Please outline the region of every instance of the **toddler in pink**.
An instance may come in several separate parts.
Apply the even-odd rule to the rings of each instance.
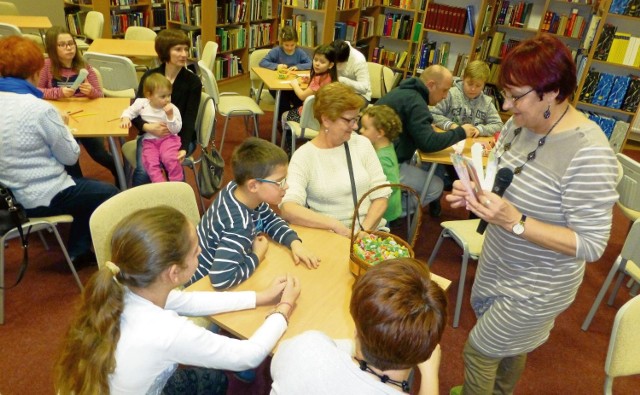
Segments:
[[[131,128],[131,119],[139,116],[145,121],[151,123],[165,123],[170,134],[163,136],[156,136],[150,133],[145,133],[142,140],[142,163],[152,182],[162,182],[166,180],[163,171],[163,166],[169,181],[183,181],[184,175],[181,163],[177,156],[181,146],[181,141],[178,134],[182,127],[181,115],[177,107],[171,101],[172,83],[161,73],[153,73],[145,79],[143,90],[145,98],[136,99],[132,105],[124,111],[121,117],[121,128]]]

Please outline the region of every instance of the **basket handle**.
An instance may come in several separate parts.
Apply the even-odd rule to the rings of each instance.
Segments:
[[[377,190],[388,187],[401,189],[406,191],[414,196],[417,202],[417,208],[413,214],[417,216],[414,227],[413,236],[409,243],[413,249],[417,238],[422,218],[422,213],[420,201],[420,197],[414,189],[406,185],[398,183],[394,184],[389,183],[385,184],[379,185],[370,189],[360,198],[355,207],[351,225],[351,247],[352,249],[355,242],[357,233],[353,231],[355,223],[358,218],[360,205],[370,194]],[[371,232],[371,230],[363,230],[367,232]],[[407,216],[409,210],[407,206]]]

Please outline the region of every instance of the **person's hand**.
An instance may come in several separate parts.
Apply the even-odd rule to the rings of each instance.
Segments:
[[[144,124],[143,128],[144,130],[143,131],[151,134],[156,137],[164,137],[170,134],[170,132],[168,128],[165,123],[155,122],[157,123],[148,123]]]
[[[72,97],[75,93],[76,92],[72,89],[67,87],[62,87],[61,90],[63,97],[67,98]]]
[[[91,84],[87,82],[83,82],[79,87],[80,92],[86,96],[88,96],[90,95],[92,90],[92,86]]]
[[[445,199],[450,203],[452,208],[458,208],[467,206],[467,197],[470,195],[460,180],[455,180],[452,186],[452,190],[450,194],[445,195]]]
[[[289,71],[296,71],[298,70],[297,66],[291,66],[290,68],[289,66]]]
[[[127,129],[131,127],[131,123],[130,119],[126,117],[122,117],[121,120],[120,127],[126,129]]]
[[[289,69],[287,68],[289,67],[285,64],[278,64],[276,69],[279,70]]]
[[[186,150],[180,150],[178,151],[177,160],[180,162],[182,162],[186,156]]]
[[[169,120],[173,119],[174,111],[173,107],[170,102],[168,104],[164,106],[163,110],[167,116],[167,117]]]
[[[294,79],[290,81],[291,86],[295,88],[296,87],[300,88],[300,85],[297,78]]]
[[[288,314],[295,302],[298,298],[301,291],[300,282],[298,278],[288,274],[286,276],[286,283],[279,302],[284,304],[279,306],[279,309],[286,307],[288,308],[286,312]],[[290,306],[285,305],[284,303],[288,303]]]
[[[254,240],[252,244],[252,251],[257,255],[259,260],[262,261],[264,258],[268,249],[269,245],[268,242],[269,244],[268,238],[261,234],[257,236]]]
[[[339,221],[336,220],[334,224],[331,228],[331,230],[335,233],[343,236],[349,238],[351,238],[352,233],[350,229],[344,225]]]
[[[302,244],[301,240],[296,240],[291,243],[291,249],[295,264],[298,265],[301,261],[306,265],[308,269],[313,269],[318,268],[320,260],[312,253],[306,250]]]
[[[280,276],[275,278],[272,282],[269,287],[261,291],[256,292],[256,306],[259,306],[273,304],[280,300],[283,291],[287,283],[287,276]]]
[[[483,195],[480,196],[478,201],[467,200],[467,209],[471,211],[481,219],[489,223],[495,224],[502,227],[506,230],[510,232],[514,224],[519,221],[522,215],[517,208],[504,198],[494,193],[488,191],[484,191]]]
[[[479,130],[474,126],[470,124],[465,124],[461,126],[464,130],[467,138],[474,138],[478,136],[479,134]]]

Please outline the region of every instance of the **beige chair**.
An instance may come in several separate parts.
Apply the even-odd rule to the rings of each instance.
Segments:
[[[608,395],[612,394],[613,379],[617,377],[635,375],[640,374],[640,296],[636,296],[623,305],[616,314],[610,340],[605,363],[605,374],[604,393]]]
[[[207,93],[202,92],[195,126],[197,139],[197,144],[202,147],[208,147],[212,137],[212,133],[215,129],[215,107],[212,99]],[[201,207],[203,214],[206,209],[200,191],[198,180],[198,176],[195,165],[201,162],[201,158],[194,156],[195,150],[183,160],[182,165],[188,167],[193,171]],[[135,168],[138,165],[136,156],[137,144],[137,138],[122,144],[122,153],[128,163]]]
[[[57,225],[61,223],[72,223],[74,218],[70,215],[53,216],[37,218],[30,218],[28,222],[22,225],[23,232],[39,232],[46,230],[54,234],[59,244],[68,265],[81,291],[83,287],[72,261],[69,256],[66,248],[57,229]],[[4,276],[5,242],[12,239],[19,237],[19,232],[18,228],[14,228],[0,238],[0,324],[4,324]],[[45,241],[45,248],[49,248]],[[41,237],[43,241],[45,240]]]
[[[155,31],[149,28],[140,26],[129,26],[125,32],[124,39],[129,40],[155,41],[157,34]],[[136,57],[131,59],[135,66],[137,71],[145,71],[151,68],[157,67],[158,63],[158,57]]]
[[[16,16],[20,15],[16,5],[11,2],[0,1],[0,15],[9,15]],[[17,27],[16,28],[18,31],[24,37],[29,39],[38,45],[38,47],[44,51],[44,44],[43,39],[40,33],[35,34],[22,32],[22,30]],[[12,34],[6,34],[9,32],[7,31],[3,34],[0,30],[0,36],[19,35],[14,33]]]
[[[622,180],[618,183],[617,190],[620,196],[617,205],[622,211],[624,215],[632,221],[634,221],[640,218],[640,163],[621,153],[617,153],[617,158],[623,169],[623,173]]]
[[[621,253],[614,262],[598,293],[594,302],[581,328],[583,331],[587,331],[595,314],[611,283],[617,272],[618,276],[607,305],[613,305],[615,298],[625,276],[628,275],[637,282],[640,281],[640,219],[636,219],[632,226],[623,246]]]
[[[91,52],[85,52],[83,56],[86,62],[94,68],[100,75],[104,94],[108,97],[120,97],[135,98],[137,88],[139,83],[135,67],[132,61],[128,57]]]
[[[315,101],[315,96],[311,95],[305,99],[302,109],[302,113],[300,118],[300,122],[286,121],[287,112],[283,113],[282,118],[283,127],[282,128],[285,134],[290,132],[291,136],[291,156],[295,152],[296,144],[296,139],[305,139],[310,140],[317,136],[319,132],[320,126],[319,122],[315,118],[313,114],[313,105]],[[281,146],[283,149],[286,139],[281,138]],[[297,111],[293,109],[289,111]]]
[[[367,62],[370,77],[372,96],[371,94],[372,101],[375,101],[383,96],[397,85],[401,78],[401,73],[396,73],[390,68],[374,62]]]
[[[86,15],[82,31],[82,35],[75,38],[77,48],[81,53],[88,50],[91,42],[96,39],[102,38],[104,25],[104,17],[102,13],[97,11],[89,11]]]
[[[264,83],[260,77],[253,71],[253,67],[258,67],[261,60],[269,53],[270,49],[259,49],[254,51],[250,55],[249,59],[250,67],[249,66],[250,74],[250,80],[251,84],[250,89],[249,96],[254,98],[257,104],[259,104],[263,97],[270,97],[268,90],[263,91]]]
[[[14,35],[19,36],[23,36],[22,33],[18,27],[12,24],[0,23],[0,37],[6,36],[10,36]]]
[[[112,233],[119,221],[136,211],[146,208],[167,205],[175,208],[187,216],[194,226],[200,222],[200,215],[193,190],[188,184],[179,182],[165,182],[148,184],[129,189],[118,194],[104,202],[95,210],[90,219],[90,229],[99,268],[108,260],[111,259],[111,250],[110,246]]]
[[[202,61],[198,61],[198,65],[201,71],[201,79],[206,93],[210,95],[213,99],[218,113],[225,118],[225,122],[219,150],[222,153],[226,133],[228,125],[229,118],[241,116],[244,118],[245,128],[249,133],[248,116],[253,118],[255,136],[259,138],[258,119],[258,115],[263,115],[264,113],[257,103],[249,97],[236,94],[220,94],[218,88],[217,83],[211,71],[206,67]]]
[[[463,249],[462,262],[458,286],[457,297],[453,325],[454,329],[458,327],[464,290],[468,262],[469,258],[478,260],[481,253],[484,240],[484,236],[476,232],[480,219],[465,220],[447,221],[441,223],[443,229],[428,261],[428,265],[431,266],[445,238],[451,238]]]
[[[218,43],[214,41],[208,41],[205,45],[202,51],[199,61],[203,61],[202,65],[212,71],[212,73],[215,72],[215,60],[218,48]]]

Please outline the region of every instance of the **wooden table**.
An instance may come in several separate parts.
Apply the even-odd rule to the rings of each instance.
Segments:
[[[114,137],[127,137],[129,133],[128,129],[120,128],[120,124],[119,120],[122,113],[130,104],[130,99],[126,98],[99,98],[95,99],[79,98],[66,98],[68,99],[52,100],[48,101],[61,111],[72,113],[79,110],[83,111],[69,117],[69,126],[74,136],[79,138],[86,137],[107,137],[108,139],[118,177],[118,180],[121,190],[125,190],[127,186],[123,168],[123,162]]]
[[[261,290],[268,287],[275,277],[290,273],[300,279],[302,291],[290,319],[289,327],[280,341],[290,338],[308,330],[320,330],[332,338],[354,338],[355,327],[349,312],[349,305],[354,278],[349,269],[349,239],[329,231],[309,228],[293,225],[295,229],[307,248],[321,258],[320,268],[313,270],[308,269],[302,264],[295,266],[289,249],[281,245],[271,242],[266,256],[252,276],[246,281],[233,289],[234,291]],[[216,323],[239,338],[244,339],[249,338],[264,321],[266,314],[272,310],[274,306],[262,306],[252,310],[246,310],[216,315],[211,317]],[[205,277],[187,288],[188,291],[213,291],[209,278]],[[432,275],[435,281],[446,290],[452,282],[436,275]]]
[[[44,39],[45,30],[51,28],[52,26],[51,22],[47,16],[36,16],[14,15],[0,15],[0,23],[12,24],[22,29],[38,29],[44,45],[46,46]]]
[[[257,66],[252,67],[252,71],[256,73],[264,83],[268,89],[277,91],[276,94],[274,108],[274,113],[272,125],[272,133],[271,142],[275,144],[276,142],[278,115],[278,111],[280,100],[281,92],[285,90],[293,90],[290,83],[295,77],[295,76],[300,74],[309,76],[310,70],[302,70],[291,73],[287,76],[287,79],[279,79],[278,74],[276,70],[272,70]]]
[[[123,56],[128,57],[142,57],[157,58],[157,54],[155,50],[155,42],[147,40],[134,40],[112,39],[99,38],[92,42],[88,50],[90,52],[96,52],[106,54]]]

